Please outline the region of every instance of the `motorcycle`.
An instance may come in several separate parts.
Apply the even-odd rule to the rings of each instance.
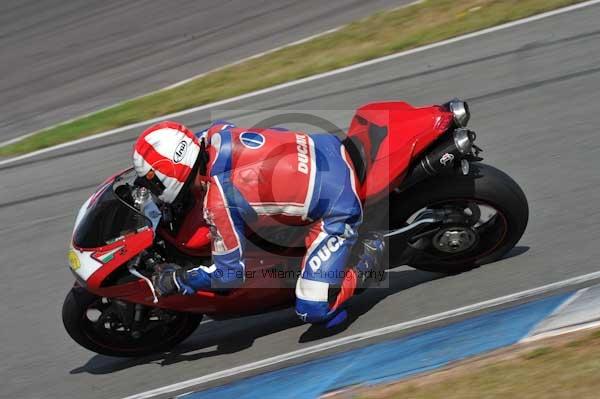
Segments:
[[[202,217],[201,189],[191,189],[196,201],[184,220],[177,220],[166,206],[156,202],[147,190],[135,184],[135,171],[128,169],[107,179],[83,205],[76,218],[68,260],[76,281],[64,301],[62,316],[66,331],[81,346],[98,353],[111,356],[134,357],[168,350],[192,334],[205,315],[217,320],[271,311],[292,305],[294,300],[294,271],[298,272],[304,251],[303,236],[296,227],[291,234],[282,226],[266,226],[267,233],[257,230],[247,232],[249,247],[245,253],[246,273],[253,273],[240,287],[228,290],[199,291],[189,296],[176,295],[157,298],[150,277],[160,263],[174,263],[184,266],[210,265],[210,231]],[[467,128],[470,112],[466,102],[455,99],[445,104],[417,108],[403,102],[378,102],[365,105],[357,109],[343,143],[356,172],[359,185],[356,189],[365,206],[365,218],[359,234],[377,231],[386,236],[390,265],[408,265],[417,269],[449,274],[456,274],[496,261],[514,247],[524,233],[528,220],[528,203],[523,191],[511,177],[499,170],[482,162],[475,132]]]

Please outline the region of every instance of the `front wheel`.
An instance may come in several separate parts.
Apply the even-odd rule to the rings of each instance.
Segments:
[[[105,355],[120,357],[137,357],[165,351],[176,345],[192,334],[199,324],[202,317],[195,314],[171,312],[159,309],[146,307],[137,309],[137,319],[135,315],[136,309],[134,304],[97,296],[80,287],[73,287],[63,303],[62,314],[63,323],[68,334],[80,345],[94,352]]]
[[[488,165],[477,163],[472,165],[469,175],[439,176],[422,182],[405,192],[392,195],[390,205],[390,226],[394,228],[401,227],[412,222],[426,210],[442,211],[449,216],[446,222],[428,231],[420,232],[417,237],[402,245],[395,245],[392,241],[390,247],[400,249],[402,253],[390,253],[391,258],[402,256],[404,263],[421,270],[451,274],[463,272],[498,260],[514,247],[522,236],[527,226],[529,210],[527,200],[522,190],[514,180],[502,171]]]

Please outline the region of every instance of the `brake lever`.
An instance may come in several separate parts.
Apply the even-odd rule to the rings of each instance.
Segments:
[[[151,280],[147,277],[140,273],[135,267],[138,266],[141,260],[141,255],[138,255],[136,259],[132,262],[129,263],[128,267],[128,271],[133,275],[144,280],[149,287],[152,293],[154,300],[153,298],[153,303],[158,303],[158,296],[157,296],[155,288]]]

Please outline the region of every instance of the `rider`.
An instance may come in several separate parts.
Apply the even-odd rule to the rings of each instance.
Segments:
[[[296,312],[304,322],[325,323],[330,326],[340,323],[347,316],[341,305],[354,294],[356,289],[364,287],[380,274],[379,266],[384,243],[381,235],[373,235],[362,241],[363,246],[353,268],[347,266],[351,251],[358,238],[357,231],[362,222],[362,205],[357,193],[357,179],[348,155],[339,139],[329,134],[310,134],[277,128],[269,129],[244,129],[223,121],[216,122],[197,136],[184,126],[176,122],[166,121],[150,127],[141,134],[134,146],[133,163],[140,182],[148,187],[164,203],[175,205],[189,195],[191,185],[198,181],[204,188],[204,217],[211,231],[213,265],[187,269],[171,264],[161,267],[152,278],[158,293],[163,296],[176,293],[191,294],[200,289],[225,289],[239,286],[245,275],[244,252],[244,231],[246,226],[265,218],[278,218],[288,225],[308,225],[308,232],[305,238],[306,254],[302,261],[302,270],[296,285]]]

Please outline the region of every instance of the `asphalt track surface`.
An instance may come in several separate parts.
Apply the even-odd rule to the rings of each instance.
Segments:
[[[5,0],[0,3],[0,96],[3,100],[0,104],[0,141],[10,139],[169,85],[226,64],[336,27],[379,10],[395,7],[411,1],[407,0],[330,0],[282,1],[260,0],[182,0],[168,1],[134,0],[124,1],[76,0]]]
[[[355,320],[339,337],[429,315],[595,271],[600,257],[600,136],[597,131],[600,105],[600,6],[594,6],[326,78],[229,105],[240,115],[249,109],[281,107],[294,110],[339,109],[339,125],[347,126],[346,112],[367,101],[378,99],[404,99],[416,104],[436,103],[455,96],[471,99],[473,116],[471,125],[478,133],[479,144],[486,149],[486,161],[506,171],[521,184],[530,201],[531,216],[528,231],[509,258],[461,275],[441,278],[437,275],[405,269],[391,272],[390,289],[372,291],[357,300],[352,310]],[[111,398],[129,395],[305,347],[311,334],[308,326],[298,324],[291,310],[237,320],[205,324],[172,354],[134,360],[124,360],[99,356],[82,349],[69,339],[60,324],[60,305],[73,280],[64,260],[76,209],[99,182],[119,168],[127,167],[132,139],[140,132],[132,131],[46,154],[33,160],[0,167],[0,243],[2,256],[0,353],[1,397],[62,397]],[[208,110],[179,119],[197,129],[210,117]],[[244,125],[247,117],[235,117],[234,121]]]

